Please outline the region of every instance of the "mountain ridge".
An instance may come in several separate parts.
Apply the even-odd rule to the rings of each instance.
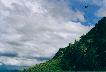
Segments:
[[[101,71],[106,71],[106,43],[106,17],[104,17],[99,21],[97,22],[99,23],[96,23],[95,27],[90,30],[86,35],[81,36],[79,41],[75,41],[74,44],[69,43],[69,45],[68,46],[64,48],[60,48],[58,52],[57,52],[53,58],[45,63],[38,64],[33,67],[19,71],[20,72],[54,72],[75,71],[99,71],[103,70]]]

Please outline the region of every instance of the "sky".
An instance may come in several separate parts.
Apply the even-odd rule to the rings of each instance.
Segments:
[[[63,48],[67,46],[69,42],[70,43],[72,43],[76,40],[74,39],[78,40],[80,36],[87,33],[102,17],[106,16],[106,0],[10,0],[0,0],[0,68],[2,65],[11,66],[29,66],[43,62],[44,62],[49,59],[52,58],[59,49],[59,48]],[[88,8],[85,8],[86,5],[88,5]]]

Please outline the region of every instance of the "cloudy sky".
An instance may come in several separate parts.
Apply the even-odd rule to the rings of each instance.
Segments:
[[[56,52],[57,52],[59,48],[63,48],[68,45],[69,42],[73,43],[75,39],[77,39],[83,34],[87,33],[95,24],[98,20],[104,16],[106,16],[106,0],[0,0],[0,65],[5,65],[24,66],[30,66],[44,61],[49,59],[49,58],[53,57]],[[88,5],[88,8],[84,8],[85,5]]]

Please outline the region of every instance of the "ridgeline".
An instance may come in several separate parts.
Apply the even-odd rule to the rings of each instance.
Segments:
[[[58,72],[75,71],[106,71],[106,17],[103,17],[95,26],[95,27],[90,30],[86,35],[81,36],[79,41],[75,41],[74,45],[73,43],[72,45],[70,42],[68,46],[64,48],[60,48],[59,50],[52,59],[44,63],[38,64],[34,66],[27,69],[25,69],[21,71],[18,72]]]

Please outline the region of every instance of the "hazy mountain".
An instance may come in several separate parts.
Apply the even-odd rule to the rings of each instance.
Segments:
[[[16,72],[21,69],[26,68],[24,66],[20,66],[8,65],[2,64],[4,65],[0,65],[0,72]]]
[[[9,66],[3,65],[1,65],[0,68],[0,72],[17,72],[18,70],[16,66],[12,66],[8,65]]]
[[[71,71],[95,71],[95,70],[97,71],[106,70],[106,17],[103,18],[99,21],[98,22],[95,26],[95,27],[90,30],[86,35],[81,36],[81,39],[79,41],[75,41],[74,45],[73,43],[72,45],[70,42],[68,46],[64,48],[60,48],[60,49],[53,58],[45,63],[38,64],[34,66],[24,70],[20,71],[21,72],[54,72]]]

